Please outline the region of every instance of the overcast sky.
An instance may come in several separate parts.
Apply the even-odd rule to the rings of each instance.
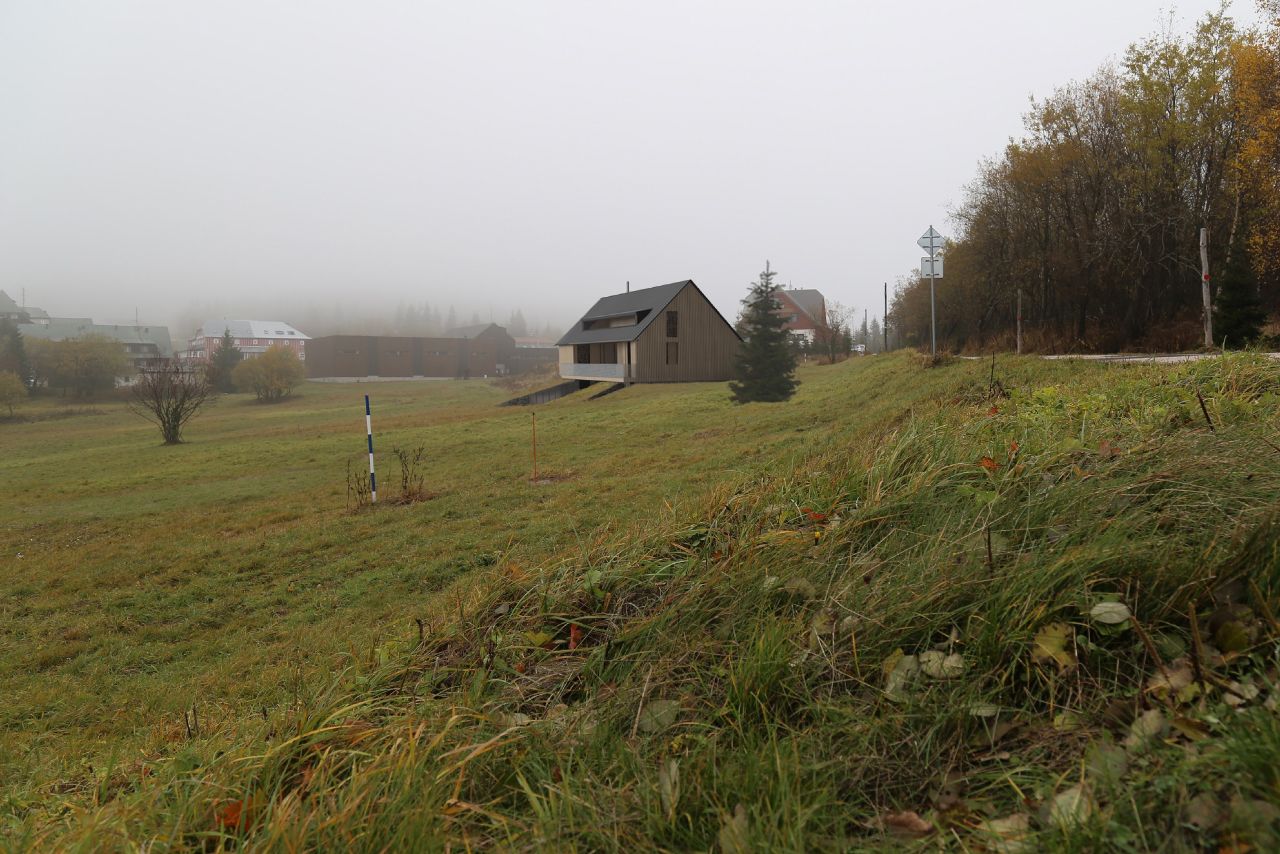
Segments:
[[[820,289],[832,300],[880,313],[882,285],[918,264],[917,236],[931,223],[948,231],[947,214],[982,157],[996,154],[1019,127],[1028,98],[1083,77],[1167,20],[1169,4],[1153,0],[918,2],[645,2],[212,0],[0,0],[0,288],[58,315],[169,321],[199,303],[235,316],[311,302],[393,307],[401,300],[456,306],[461,318],[520,306],[531,319],[569,323],[598,295],[692,277],[731,318],[746,287],[769,258],[783,282]],[[1217,3],[1183,0],[1176,12],[1179,31]],[[1233,12],[1243,24],[1256,21],[1252,2],[1237,0]]]

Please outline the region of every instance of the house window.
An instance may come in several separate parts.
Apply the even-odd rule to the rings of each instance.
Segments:
[[[666,365],[678,365],[678,342],[670,341],[666,343]]]
[[[678,337],[678,311],[666,311],[666,336],[670,338]],[[672,363],[669,358],[669,363]]]

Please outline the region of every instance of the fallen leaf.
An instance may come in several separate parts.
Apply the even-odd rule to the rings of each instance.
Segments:
[[[497,725],[504,728],[508,728],[524,726],[531,723],[532,719],[529,715],[522,713],[518,713],[495,712],[489,716],[491,721]]]
[[[256,824],[259,810],[257,798],[251,796],[247,798],[227,802],[221,805],[215,813],[215,821],[220,828],[241,831],[249,829]]]
[[[654,700],[647,704],[642,711],[639,718],[638,729],[647,734],[655,734],[665,730],[675,723],[681,710],[681,705],[678,700]]]
[[[1087,777],[1105,788],[1114,788],[1119,784],[1128,769],[1129,759],[1125,751],[1117,745],[1107,742],[1098,742],[1090,745],[1086,750],[1084,758]]]
[[[573,650],[577,648],[581,642],[584,634],[582,628],[576,624],[570,624],[570,636],[568,644],[568,649]]]
[[[1149,709],[1138,716],[1130,726],[1129,733],[1124,740],[1124,745],[1131,753],[1140,753],[1144,752],[1167,731],[1168,725],[1164,713],[1158,709]]]
[[[921,654],[918,659],[920,670],[931,679],[946,680],[956,678],[963,674],[965,670],[965,663],[962,655],[956,653],[948,654],[935,650],[930,650]]]
[[[1227,683],[1223,696],[1223,701],[1234,707],[1239,707],[1257,698],[1260,694],[1258,687],[1246,678],[1243,682],[1234,680]]]
[[[999,408],[993,404],[988,411],[988,416],[996,416],[999,412]]]
[[[799,599],[808,600],[817,597],[817,591],[814,585],[806,579],[802,578],[792,578],[784,583],[782,589],[789,594]]]
[[[532,646],[548,649],[554,644],[554,637],[549,633],[542,630],[537,632],[526,632],[526,638]]]
[[[878,818],[876,822],[881,830],[897,835],[915,837],[921,837],[933,833],[935,828],[931,823],[925,820],[914,811],[904,811],[896,813],[889,813]]]
[[[678,803],[680,786],[679,777],[679,768],[677,760],[669,757],[659,770],[659,791],[665,813],[670,821],[674,819],[676,807]]]
[[[1001,465],[992,458],[988,456],[983,456],[979,462],[981,466],[989,471],[996,471]]]
[[[1214,793],[1202,792],[1190,800],[1184,808],[1184,821],[1195,829],[1202,832],[1212,830],[1220,825],[1226,816],[1225,809]]]
[[[983,840],[986,849],[1001,854],[1019,854],[1020,852],[1032,850],[1029,838],[1031,833],[1031,817],[1023,812],[1002,818],[986,820],[978,824],[978,831],[988,838]]]
[[[1123,602],[1099,602],[1090,611],[1090,617],[1096,622],[1106,625],[1119,625],[1131,619],[1132,615],[1128,607]]]
[[[967,789],[967,782],[963,776],[956,772],[946,772],[939,781],[937,789],[934,793],[932,799],[934,805],[940,810],[949,810],[960,803]]]
[[[1195,684],[1193,671],[1190,662],[1184,658],[1175,661],[1159,669],[1147,682],[1146,691],[1158,697],[1175,699],[1182,703],[1191,702],[1199,692],[1199,686]]]
[[[1086,785],[1081,784],[1065,790],[1056,795],[1046,806],[1045,815],[1046,823],[1052,824],[1063,830],[1068,830],[1076,828],[1087,822],[1097,810],[1097,806],[1089,789]]]
[[[1266,801],[1247,799],[1237,794],[1232,797],[1229,807],[1229,818],[1230,828],[1237,834],[1252,842],[1266,844],[1275,842],[1272,828],[1280,817],[1280,808]]]
[[[889,657],[895,661],[892,670],[887,673],[885,692],[891,698],[900,698],[914,679],[920,668],[918,658],[914,655],[901,655],[899,650],[898,655]]]
[[[1071,669],[1076,665],[1075,654],[1066,647],[1073,639],[1072,629],[1067,623],[1055,622],[1042,627],[1033,638],[1032,647],[1032,660],[1036,663],[1045,663],[1052,661],[1057,663],[1060,673]]]
[[[740,803],[736,805],[733,815],[724,814],[717,839],[722,854],[746,854],[750,851],[748,833],[749,828],[748,817],[744,806]]]
[[[1080,715],[1074,711],[1070,710],[1065,710],[1054,715],[1051,723],[1054,730],[1061,732],[1070,732],[1077,731],[1083,728],[1084,723]]]
[[[1212,733],[1208,726],[1201,721],[1178,715],[1171,720],[1171,727],[1190,741],[1198,741],[1210,737]]]

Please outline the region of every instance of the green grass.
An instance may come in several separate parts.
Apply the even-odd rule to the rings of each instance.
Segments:
[[[495,406],[512,393],[482,382],[355,385],[308,384],[296,398],[275,406],[258,406],[247,396],[229,396],[190,424],[186,446],[162,448],[157,430],[115,403],[92,404],[92,414],[0,426],[0,457],[5,489],[0,500],[4,653],[0,676],[7,700],[0,712],[0,782],[36,798],[46,782],[83,775],[85,763],[156,752],[184,732],[181,713],[195,704],[208,722],[287,702],[312,677],[320,680],[385,637],[406,635],[433,595],[456,578],[498,560],[534,564],[565,548],[685,513],[716,482],[783,465],[833,434],[884,416],[883,410],[831,409],[844,384],[834,371],[813,370],[804,396],[785,410],[751,411],[729,405],[723,386],[641,387],[591,403],[582,394],[538,409],[541,468],[565,479],[530,485],[530,412]],[[362,394],[372,393],[384,496],[397,490],[392,446],[427,448],[429,503],[347,512],[346,465],[364,469]],[[59,414],[66,403],[47,398],[25,409],[28,416]]]
[[[1276,655],[1268,612],[1280,582],[1275,526],[1280,480],[1278,366],[1249,356],[1171,368],[1001,360],[994,372],[1011,398],[991,388],[988,363],[958,362],[927,370],[899,355],[803,371],[800,395],[788,405],[731,407],[723,386],[638,387],[593,403],[573,397],[539,409],[540,459],[566,480],[528,484],[528,411],[493,408],[508,393],[480,383],[315,387],[278,408],[228,401],[192,425],[189,445],[172,449],[122,412],[41,422],[42,433],[2,428],[6,534],[5,614],[4,743],[10,838],[17,844],[229,846],[246,834],[255,848],[506,846],[586,850],[899,847],[872,827],[894,812],[918,811],[941,838],[976,847],[984,820],[1025,814],[1037,848],[1175,850],[1233,838],[1264,845],[1280,753],[1270,696]],[[1248,678],[1261,689],[1234,712],[1219,684],[1167,714],[1210,736],[1192,745],[1176,734],[1128,752],[1117,780],[1088,768],[1089,750],[1124,738],[1137,710],[1162,706],[1143,686],[1155,671],[1142,631],[1171,659],[1190,645],[1188,610],[1213,623],[1212,591],[1243,577],[1256,584],[1237,606],[1248,648],[1206,665],[1223,685]],[[432,502],[351,513],[344,509],[346,459],[360,459],[359,393],[372,388],[380,446],[425,444],[435,459]],[[885,677],[896,661],[937,649],[963,657],[962,678]],[[1040,807],[1083,779],[1095,810],[1068,828],[1042,817]],[[1068,625],[1070,669],[1033,659],[1034,637],[1053,622]],[[1206,790],[1228,817],[1202,832],[1186,828],[1185,806]],[[1126,602],[1139,622],[1108,628],[1088,619],[1089,607],[1108,598]],[[181,712],[196,704],[202,729],[188,740]],[[946,774],[963,782],[955,804],[937,794]],[[1217,431],[1206,428],[1195,390],[1202,392]]]

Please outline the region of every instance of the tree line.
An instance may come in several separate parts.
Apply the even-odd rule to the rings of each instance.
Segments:
[[[958,233],[945,249],[945,276],[937,286],[939,347],[958,349],[1012,348],[1020,310],[1028,350],[1184,349],[1202,344],[1200,229],[1209,230],[1216,346],[1243,346],[1260,337],[1267,312],[1280,309],[1280,0],[1259,0],[1265,25],[1259,30],[1240,30],[1223,8],[1202,18],[1188,35],[1166,31],[1132,44],[1121,61],[1034,103],[1024,118],[1025,134],[982,165],[953,214]],[[900,280],[889,316],[893,339],[902,346],[921,346],[929,343],[929,283],[915,273]]]

